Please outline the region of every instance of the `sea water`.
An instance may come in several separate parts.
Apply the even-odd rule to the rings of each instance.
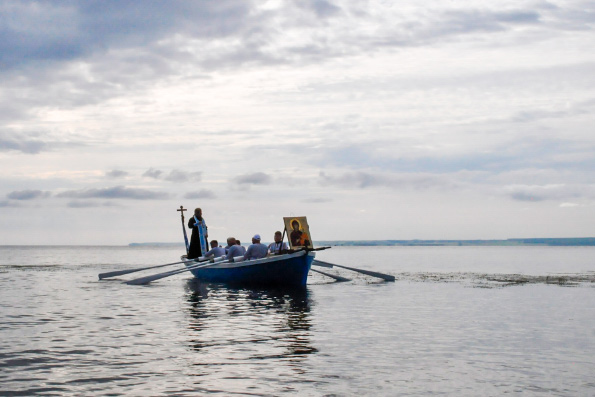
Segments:
[[[577,396],[595,396],[595,247],[337,247],[317,253],[321,260],[395,275],[396,282],[387,282],[347,270],[323,269],[353,279],[340,284],[318,273],[311,273],[307,288],[287,290],[242,289],[198,283],[188,272],[160,280],[148,286],[129,286],[121,281],[174,268],[157,269],[99,281],[98,273],[177,261],[181,249],[168,247],[0,247],[0,395],[198,395],[207,393],[225,395],[298,395],[302,396],[349,395],[420,396],[424,395],[493,396],[507,394]]]

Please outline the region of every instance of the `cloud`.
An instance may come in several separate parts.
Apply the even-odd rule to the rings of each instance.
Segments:
[[[562,208],[572,208],[580,206],[580,205],[576,203],[566,202],[565,202],[558,205]]]
[[[105,202],[101,203],[92,201],[82,201],[77,200],[67,203],[67,207],[72,208],[86,208],[107,207],[116,207],[119,206],[113,203]]]
[[[210,190],[206,189],[201,189],[201,190],[193,192],[189,192],[184,195],[184,198],[189,199],[212,199],[216,198],[216,196],[214,192]]]
[[[532,122],[540,120],[573,117],[588,114],[593,114],[595,109],[595,99],[589,99],[589,100],[578,102],[561,109],[549,110],[539,109],[519,111],[511,117],[511,120],[515,122],[524,123]],[[589,73],[586,71],[582,70],[586,65],[581,65],[577,67],[569,68],[569,72],[584,73]],[[594,64],[588,65],[588,70],[593,70],[595,66]]]
[[[564,201],[580,199],[595,199],[595,185],[581,184],[583,185],[573,184],[548,184],[544,185],[515,185],[505,186],[504,190],[508,196],[517,201],[537,202],[549,200],[550,201]]]
[[[30,200],[42,198],[46,198],[51,196],[51,192],[46,192],[39,190],[23,190],[21,191],[14,191],[8,194],[7,193],[7,198],[13,200]]]
[[[322,18],[326,18],[338,15],[342,9],[328,1],[324,0],[304,0],[296,3],[297,6],[306,9],[311,10],[317,17]]]
[[[302,201],[302,202],[307,203],[323,203],[330,202],[334,201],[332,199],[322,198],[308,198],[303,200]]]
[[[194,182],[202,180],[202,172],[188,172],[175,169],[165,176],[163,171],[152,168],[151,168],[142,174],[143,178],[144,177],[156,179],[163,180],[176,183],[182,183],[192,181]]]
[[[158,40],[176,33],[209,38],[225,37],[239,30],[248,23],[251,3],[244,1],[221,0],[210,2],[201,2],[199,6],[184,1],[154,2],[140,4],[131,0],[118,2],[89,0],[84,2],[55,2],[49,1],[27,2],[17,2],[3,8],[3,19],[12,22],[4,24],[0,46],[0,66],[4,69],[19,67],[29,62],[70,60],[101,52],[105,52],[107,48],[127,48],[154,44]]]
[[[150,190],[139,188],[132,188],[121,186],[99,189],[92,189],[72,190],[63,192],[56,195],[56,197],[67,198],[85,199],[90,198],[115,199],[151,200],[158,200],[167,199],[169,195],[162,192],[155,192]]]
[[[470,33],[481,31],[488,32],[492,32],[505,30],[509,28],[513,25],[533,25],[540,22],[541,15],[537,12],[533,10],[524,10],[520,9],[507,11],[502,11],[475,9],[469,10],[448,10],[439,14],[435,25],[428,31],[437,36],[445,36],[453,34]]]
[[[559,7],[530,3],[506,10],[487,6],[465,9],[436,3],[416,12],[414,7],[391,7],[373,0],[364,7],[356,2],[338,5],[326,0],[283,2],[278,6],[270,7],[260,1],[226,0],[195,3],[182,1],[150,2],[139,8],[138,3],[126,1],[116,3],[90,0],[82,2],[12,2],[1,11],[6,22],[0,35],[0,84],[6,89],[0,104],[0,109],[11,108],[7,114],[0,117],[19,121],[28,117],[35,119],[40,108],[76,108],[105,101],[110,98],[141,93],[151,85],[172,77],[181,78],[222,70],[250,66],[319,64],[335,59],[384,52],[391,47],[432,46],[443,40],[460,40],[459,36],[468,35],[473,40],[482,40],[479,34],[506,31],[525,27],[546,30],[570,30],[575,22],[582,29],[590,29],[593,12],[581,3]],[[17,150],[33,154],[47,149],[45,140],[20,141],[0,137],[0,150]],[[540,40],[549,34],[533,34]]]
[[[239,184],[246,185],[267,185],[271,183],[272,178],[268,175],[262,172],[255,172],[257,173],[246,174],[240,175],[234,178],[234,181]]]
[[[194,64],[207,69],[242,65],[248,63],[271,64],[300,62],[375,51],[386,46],[405,46],[418,45],[456,35],[500,31],[519,25],[539,24],[545,11],[550,18],[563,19],[577,18],[570,13],[563,14],[554,9],[519,9],[503,11],[484,8],[469,10],[432,6],[417,15],[386,7],[373,1],[368,7],[378,14],[365,13],[359,4],[345,4],[340,7],[327,0],[312,0],[286,3],[274,9],[266,9],[260,1],[227,0],[193,3],[183,1],[149,2],[140,7],[136,2],[123,1],[117,3],[88,0],[84,2],[55,3],[50,1],[16,2],[3,10],[5,20],[13,22],[5,25],[0,43],[0,69],[9,70],[33,65],[51,68],[53,64],[84,60],[92,67],[87,71],[99,78],[91,79],[97,82],[124,82],[128,75],[149,80],[176,72],[175,64]],[[92,68],[99,58],[110,60],[111,68]],[[107,89],[108,85],[100,83],[95,88]],[[391,24],[382,24],[384,18],[391,19]],[[333,29],[329,29],[329,18],[333,23]],[[295,42],[296,33],[301,39]]]
[[[128,176],[129,174],[128,172],[120,170],[114,170],[106,172],[106,177],[112,179],[116,179]]]
[[[107,2],[90,0],[85,2],[55,2],[43,0],[9,3],[3,2],[1,10],[3,23],[0,27],[0,83],[4,89],[0,102],[0,121],[12,122],[39,118],[39,109],[70,109],[103,102],[112,98],[142,92],[150,84],[184,72],[189,67],[194,70],[191,74],[196,77],[200,62],[219,57],[219,51],[203,51],[205,44],[214,40],[220,48],[228,48],[219,41],[254,35],[264,15],[253,15],[253,3],[249,1],[224,0],[195,3],[173,0],[167,3],[149,2],[141,6],[135,1]],[[4,140],[0,136],[0,150],[19,150],[29,153],[37,153],[44,149],[42,141],[25,142]]]
[[[35,154],[48,149],[50,144],[40,139],[39,134],[19,134],[6,131],[0,131],[0,151],[10,151],[12,150],[30,154]]]
[[[13,201],[8,201],[4,200],[6,201],[0,201],[0,208],[15,207],[19,207],[22,206],[18,203],[12,202]]]
[[[310,163],[324,169],[333,168],[343,168],[351,170],[366,169],[374,169],[399,173],[413,173],[445,174],[459,172],[464,170],[496,173],[519,169],[554,167],[558,169],[570,169],[595,167],[595,145],[592,141],[569,136],[561,136],[556,129],[549,130],[539,126],[512,126],[496,122],[488,124],[480,123],[458,127],[454,130],[445,126],[445,132],[439,136],[429,135],[410,137],[370,137],[364,142],[356,142],[357,134],[351,135],[343,139],[343,143],[339,144],[324,140],[319,148],[296,149],[301,157],[307,156]],[[294,150],[293,146],[285,150]]]
[[[151,168],[141,175],[144,177],[156,179],[159,179],[163,173],[163,171],[159,170],[157,170],[151,167]]]
[[[61,148],[76,147],[85,145],[78,137],[69,137],[55,138],[53,133],[22,131],[5,130],[0,130],[0,152],[16,151],[28,154],[36,154]]]
[[[202,172],[188,172],[177,170],[172,170],[164,179],[164,180],[177,183],[181,183],[191,181],[200,181],[202,177]]]
[[[457,182],[448,176],[423,173],[396,173],[392,174],[386,173],[372,173],[359,171],[357,172],[348,172],[335,176],[328,175],[324,172],[319,172],[319,184],[322,186],[339,186],[344,188],[357,189],[362,189],[374,187],[385,187],[394,189],[405,188],[410,188],[423,190],[432,188],[453,189],[461,187],[463,183]]]

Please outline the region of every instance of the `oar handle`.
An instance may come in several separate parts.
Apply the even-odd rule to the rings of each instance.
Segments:
[[[222,261],[220,261],[204,264],[198,264],[184,268],[149,276],[136,279],[125,282],[125,284],[132,285],[140,285],[147,284],[151,282],[180,273],[187,271],[190,271],[195,269],[213,266],[228,262],[225,260]]]
[[[110,272],[102,273],[98,275],[99,279],[109,278],[132,273],[140,271],[146,270],[173,265],[183,263],[185,263],[185,261],[178,261],[180,262],[176,262],[160,265],[158,265],[140,268],[130,269]]]
[[[332,248],[331,246],[324,246],[326,247],[310,248],[306,248],[307,251],[320,251]]]

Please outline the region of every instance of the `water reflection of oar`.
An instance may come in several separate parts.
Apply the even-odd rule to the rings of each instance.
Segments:
[[[313,272],[315,272],[329,277],[334,279],[339,282],[342,282],[351,281],[351,279],[328,273],[324,272],[314,269],[309,269]]]
[[[152,266],[140,268],[131,269],[102,273],[98,275],[100,280],[106,278],[114,277],[127,274],[145,270],[168,266],[183,263],[185,263],[185,261],[178,261],[180,262],[176,262],[165,264]],[[198,259],[197,258],[196,262],[200,263],[206,261],[198,261]]]
[[[381,273],[367,270],[350,267],[330,263],[322,261],[316,259],[311,263],[314,265],[318,265],[322,264],[322,266],[329,265],[338,267],[350,270],[371,276],[381,278],[387,281],[396,281],[394,276]]]
[[[177,269],[172,271],[160,273],[155,275],[143,277],[125,282],[126,284],[133,285],[138,285],[147,284],[153,281],[157,280],[177,274],[184,272],[189,271],[196,269],[208,267],[218,265],[223,263],[230,262],[227,260],[222,260],[204,264],[198,264],[181,269]]]

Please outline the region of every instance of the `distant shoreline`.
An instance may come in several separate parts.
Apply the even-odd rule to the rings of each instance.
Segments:
[[[595,246],[595,237],[585,237],[583,238],[529,238],[498,240],[348,240],[326,241],[316,241],[314,246]],[[127,244],[131,247],[154,246],[183,246],[183,243],[146,242],[148,243],[133,243]]]

